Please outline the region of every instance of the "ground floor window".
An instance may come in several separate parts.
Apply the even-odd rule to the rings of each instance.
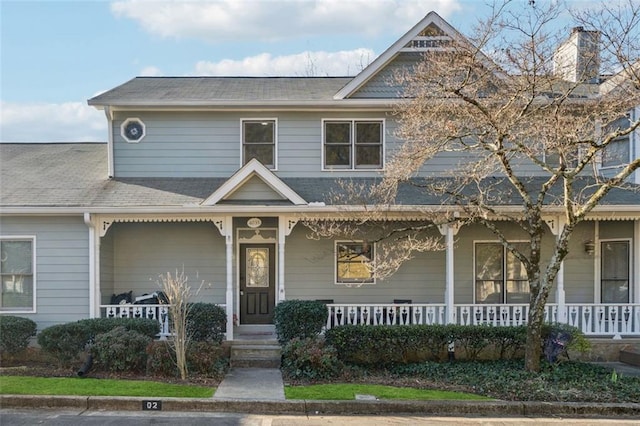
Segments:
[[[501,242],[475,242],[475,304],[529,303],[529,284],[524,266]],[[521,251],[525,253],[529,244],[524,242],[513,243]]]
[[[621,241],[601,241],[601,303],[629,303],[630,295],[630,242],[626,240]]]
[[[0,275],[2,283],[0,302],[0,310],[5,311],[34,311],[34,298],[33,249],[34,243],[32,238],[0,238]]]
[[[335,250],[336,256],[336,283],[341,284],[371,284],[375,282],[373,275],[368,264],[373,260],[374,252],[374,248],[372,244],[361,242],[351,242],[337,241]]]

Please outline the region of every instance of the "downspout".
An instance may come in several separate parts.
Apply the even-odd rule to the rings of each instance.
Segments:
[[[86,212],[84,214],[84,222],[87,226],[89,231],[89,318],[96,318],[96,270],[95,259],[96,249],[95,251],[96,243],[96,229],[90,213]]]
[[[113,178],[115,174],[114,169],[114,152],[113,129],[113,112],[109,106],[105,106],[104,110],[107,119],[108,127],[108,177]]]

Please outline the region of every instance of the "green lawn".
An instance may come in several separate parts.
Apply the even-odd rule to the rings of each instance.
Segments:
[[[92,396],[125,396],[158,397],[207,398],[212,397],[215,389],[211,387],[190,386],[170,384],[148,381],[122,380],[81,378],[51,378],[20,376],[0,376],[0,394],[38,395],[69,395]]]
[[[285,386],[285,395],[287,399],[326,400],[354,400],[356,394],[365,395],[372,395],[380,399],[428,400],[490,400],[490,398],[473,394],[449,391],[431,390],[425,390],[379,385],[353,384],[320,384],[322,385],[299,386]]]

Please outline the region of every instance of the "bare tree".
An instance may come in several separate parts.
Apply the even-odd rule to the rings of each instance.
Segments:
[[[191,308],[190,301],[191,297],[197,295],[204,284],[203,280],[196,291],[192,292],[191,288],[188,283],[188,276],[185,276],[184,269],[181,271],[176,270],[174,276],[169,272],[159,276],[159,284],[166,296],[169,304],[169,313],[172,335],[169,341],[169,345],[175,354],[175,361],[182,380],[186,380],[188,373],[186,355],[188,346],[191,340],[187,325],[188,316]]]
[[[557,49],[568,33],[556,31],[557,23],[570,12],[561,2],[519,2],[508,0],[493,4],[491,16],[478,24],[470,38],[453,33],[448,40],[440,37],[436,48],[426,51],[418,66],[397,74],[395,83],[403,86],[405,101],[397,108],[398,136],[403,142],[386,165],[383,180],[374,186],[373,197],[378,209],[372,208],[363,214],[362,223],[374,221],[393,205],[400,185],[413,185],[419,172],[428,172],[430,164],[441,156],[457,159],[445,178],[419,179],[421,190],[439,198],[441,212],[423,215],[435,225],[445,222],[476,223],[487,227],[524,266],[531,290],[525,365],[527,370],[539,371],[541,355],[541,331],[547,299],[567,254],[569,240],[576,227],[612,191],[624,190],[628,179],[640,166],[640,158],[634,158],[606,176],[599,173],[599,162],[609,154],[618,139],[632,133],[640,123],[629,118],[628,112],[640,104],[640,4],[632,0],[618,6],[603,5],[596,10],[583,10],[574,17],[585,28],[576,28],[593,47],[582,52],[579,64],[568,66]],[[517,225],[528,237],[528,245],[511,243],[499,224],[505,221]],[[542,258],[542,238],[549,233],[549,215],[562,218],[556,227],[555,244]],[[601,84],[600,68],[610,73],[607,81]],[[602,56],[598,49],[598,38],[607,47]],[[417,235],[407,228],[401,235]],[[325,224],[325,231],[345,231],[339,228],[331,230]],[[380,263],[374,267],[386,270]],[[392,232],[380,236],[397,235]]]

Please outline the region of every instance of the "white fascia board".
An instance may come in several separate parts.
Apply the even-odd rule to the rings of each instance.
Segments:
[[[262,102],[254,101],[208,101],[196,102],[192,101],[160,102],[124,102],[106,105],[102,107],[110,107],[114,111],[138,111],[142,110],[157,111],[231,111],[278,110],[289,111],[293,110],[316,111],[329,109],[334,110],[342,108],[346,110],[360,109],[371,110],[388,110],[401,103],[408,102],[404,99],[381,98],[379,99],[354,99],[324,100],[266,101]]]

